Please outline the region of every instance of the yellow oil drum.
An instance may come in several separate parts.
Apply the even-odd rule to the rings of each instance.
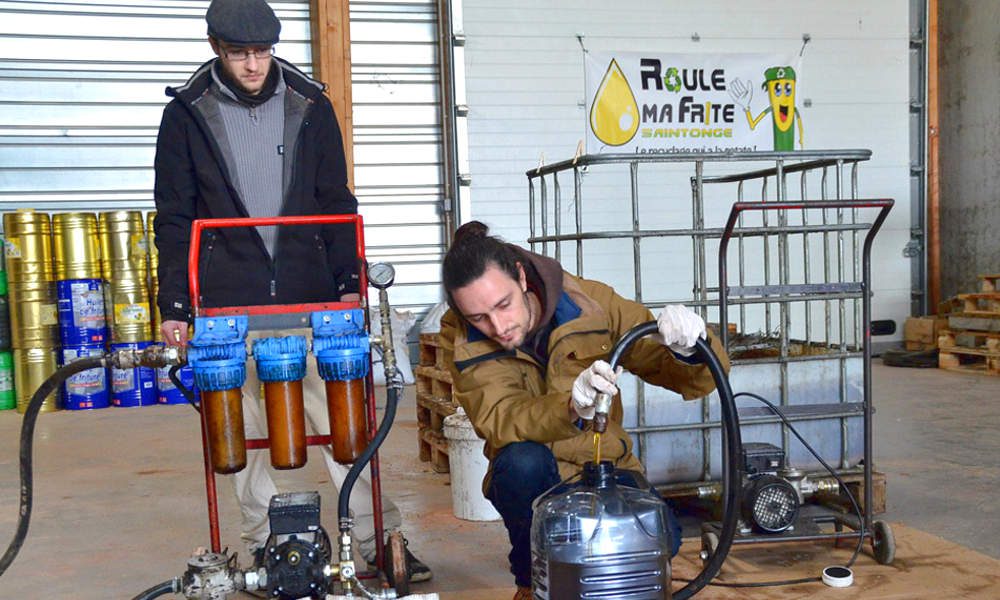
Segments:
[[[5,253],[9,286],[9,301],[11,329],[11,345],[16,348],[42,347],[47,348],[55,347],[58,341],[58,308],[54,284],[54,273],[52,265],[52,242],[50,216],[45,213],[22,209],[2,215],[5,233]]]
[[[152,211],[146,214],[146,226],[149,256],[149,263],[150,267],[149,276],[149,288],[151,323],[152,332],[154,341],[162,342],[162,335],[160,331],[160,323],[162,322],[157,302],[158,286],[158,252],[155,244],[154,221],[156,215],[156,211]]]
[[[102,276],[111,283],[118,277],[146,279],[148,246],[144,228],[142,211],[112,211],[99,214],[99,235],[102,246]]]
[[[18,412],[23,414],[26,410],[32,396],[44,381],[57,370],[57,350],[53,348],[39,348],[19,349],[15,348],[13,352],[15,392]],[[48,396],[41,407],[41,412],[51,412],[61,409],[59,392],[57,388]]]
[[[101,250],[97,229],[97,218],[95,213],[60,213],[53,215],[52,220],[55,280],[99,279],[102,277]]]
[[[160,327],[162,320],[158,306],[157,300],[158,286],[153,278],[150,290],[151,326],[154,341],[163,342],[162,333]]]
[[[54,282],[48,281],[11,281],[9,285],[11,336],[11,344],[13,348],[55,347],[59,341],[58,308]]]
[[[115,278],[108,284],[110,301],[108,305],[111,321],[111,343],[128,343],[147,342],[152,339],[150,308],[150,300],[145,277],[124,277],[122,273],[116,273]]]
[[[6,267],[9,281],[53,281],[51,222],[48,214],[30,210],[20,209],[14,212],[3,213]]]
[[[154,221],[156,214],[155,210],[146,214],[147,249],[148,247],[150,276],[154,279],[157,278],[158,258],[158,252],[155,244]]]

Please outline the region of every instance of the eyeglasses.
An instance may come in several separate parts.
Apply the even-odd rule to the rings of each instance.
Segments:
[[[260,60],[268,58],[274,54],[274,46],[263,48],[247,48],[243,47],[237,48],[221,48],[223,53],[228,60],[236,62],[241,62],[247,60],[251,55]]]

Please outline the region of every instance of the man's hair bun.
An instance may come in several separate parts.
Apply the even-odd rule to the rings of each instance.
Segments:
[[[480,221],[471,221],[464,224],[456,230],[454,237],[454,242],[456,245],[466,243],[467,241],[485,238],[489,236],[489,227]]]

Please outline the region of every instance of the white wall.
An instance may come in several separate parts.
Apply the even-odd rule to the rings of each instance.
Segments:
[[[462,219],[481,219],[509,241],[524,244],[529,232],[527,170],[537,165],[542,153],[549,164],[572,157],[585,128],[583,52],[576,36],[581,33],[586,49],[706,53],[798,53],[805,32],[812,37],[804,49],[799,102],[803,114],[807,149],[869,148],[873,159],[861,165],[859,181],[861,197],[892,197],[898,202],[875,244],[873,318],[901,320],[910,313],[910,265],[901,252],[909,237],[909,229],[908,2],[904,0],[862,0],[781,2],[760,0],[727,1],[639,0],[600,1],[538,0],[461,0],[465,45],[466,96],[469,107],[468,128],[471,212]],[[691,205],[690,188],[673,184],[644,206],[643,219],[671,221]],[[589,198],[597,194],[605,210],[627,209],[627,173],[624,169],[619,193],[602,185],[585,191]],[[724,204],[706,218],[707,223],[722,221],[729,208]],[[609,251],[631,259],[630,246]],[[665,295],[682,298],[691,288],[682,289]],[[571,180],[563,183],[565,195],[571,188]]]

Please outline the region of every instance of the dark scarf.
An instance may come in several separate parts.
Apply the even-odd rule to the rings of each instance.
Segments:
[[[233,93],[240,102],[248,106],[253,107],[259,106],[267,101],[273,96],[278,84],[280,67],[277,62],[272,59],[272,63],[263,87],[261,91],[257,94],[249,94],[240,87],[237,81],[232,78],[221,66],[218,59],[212,67],[219,79],[227,89]]]

